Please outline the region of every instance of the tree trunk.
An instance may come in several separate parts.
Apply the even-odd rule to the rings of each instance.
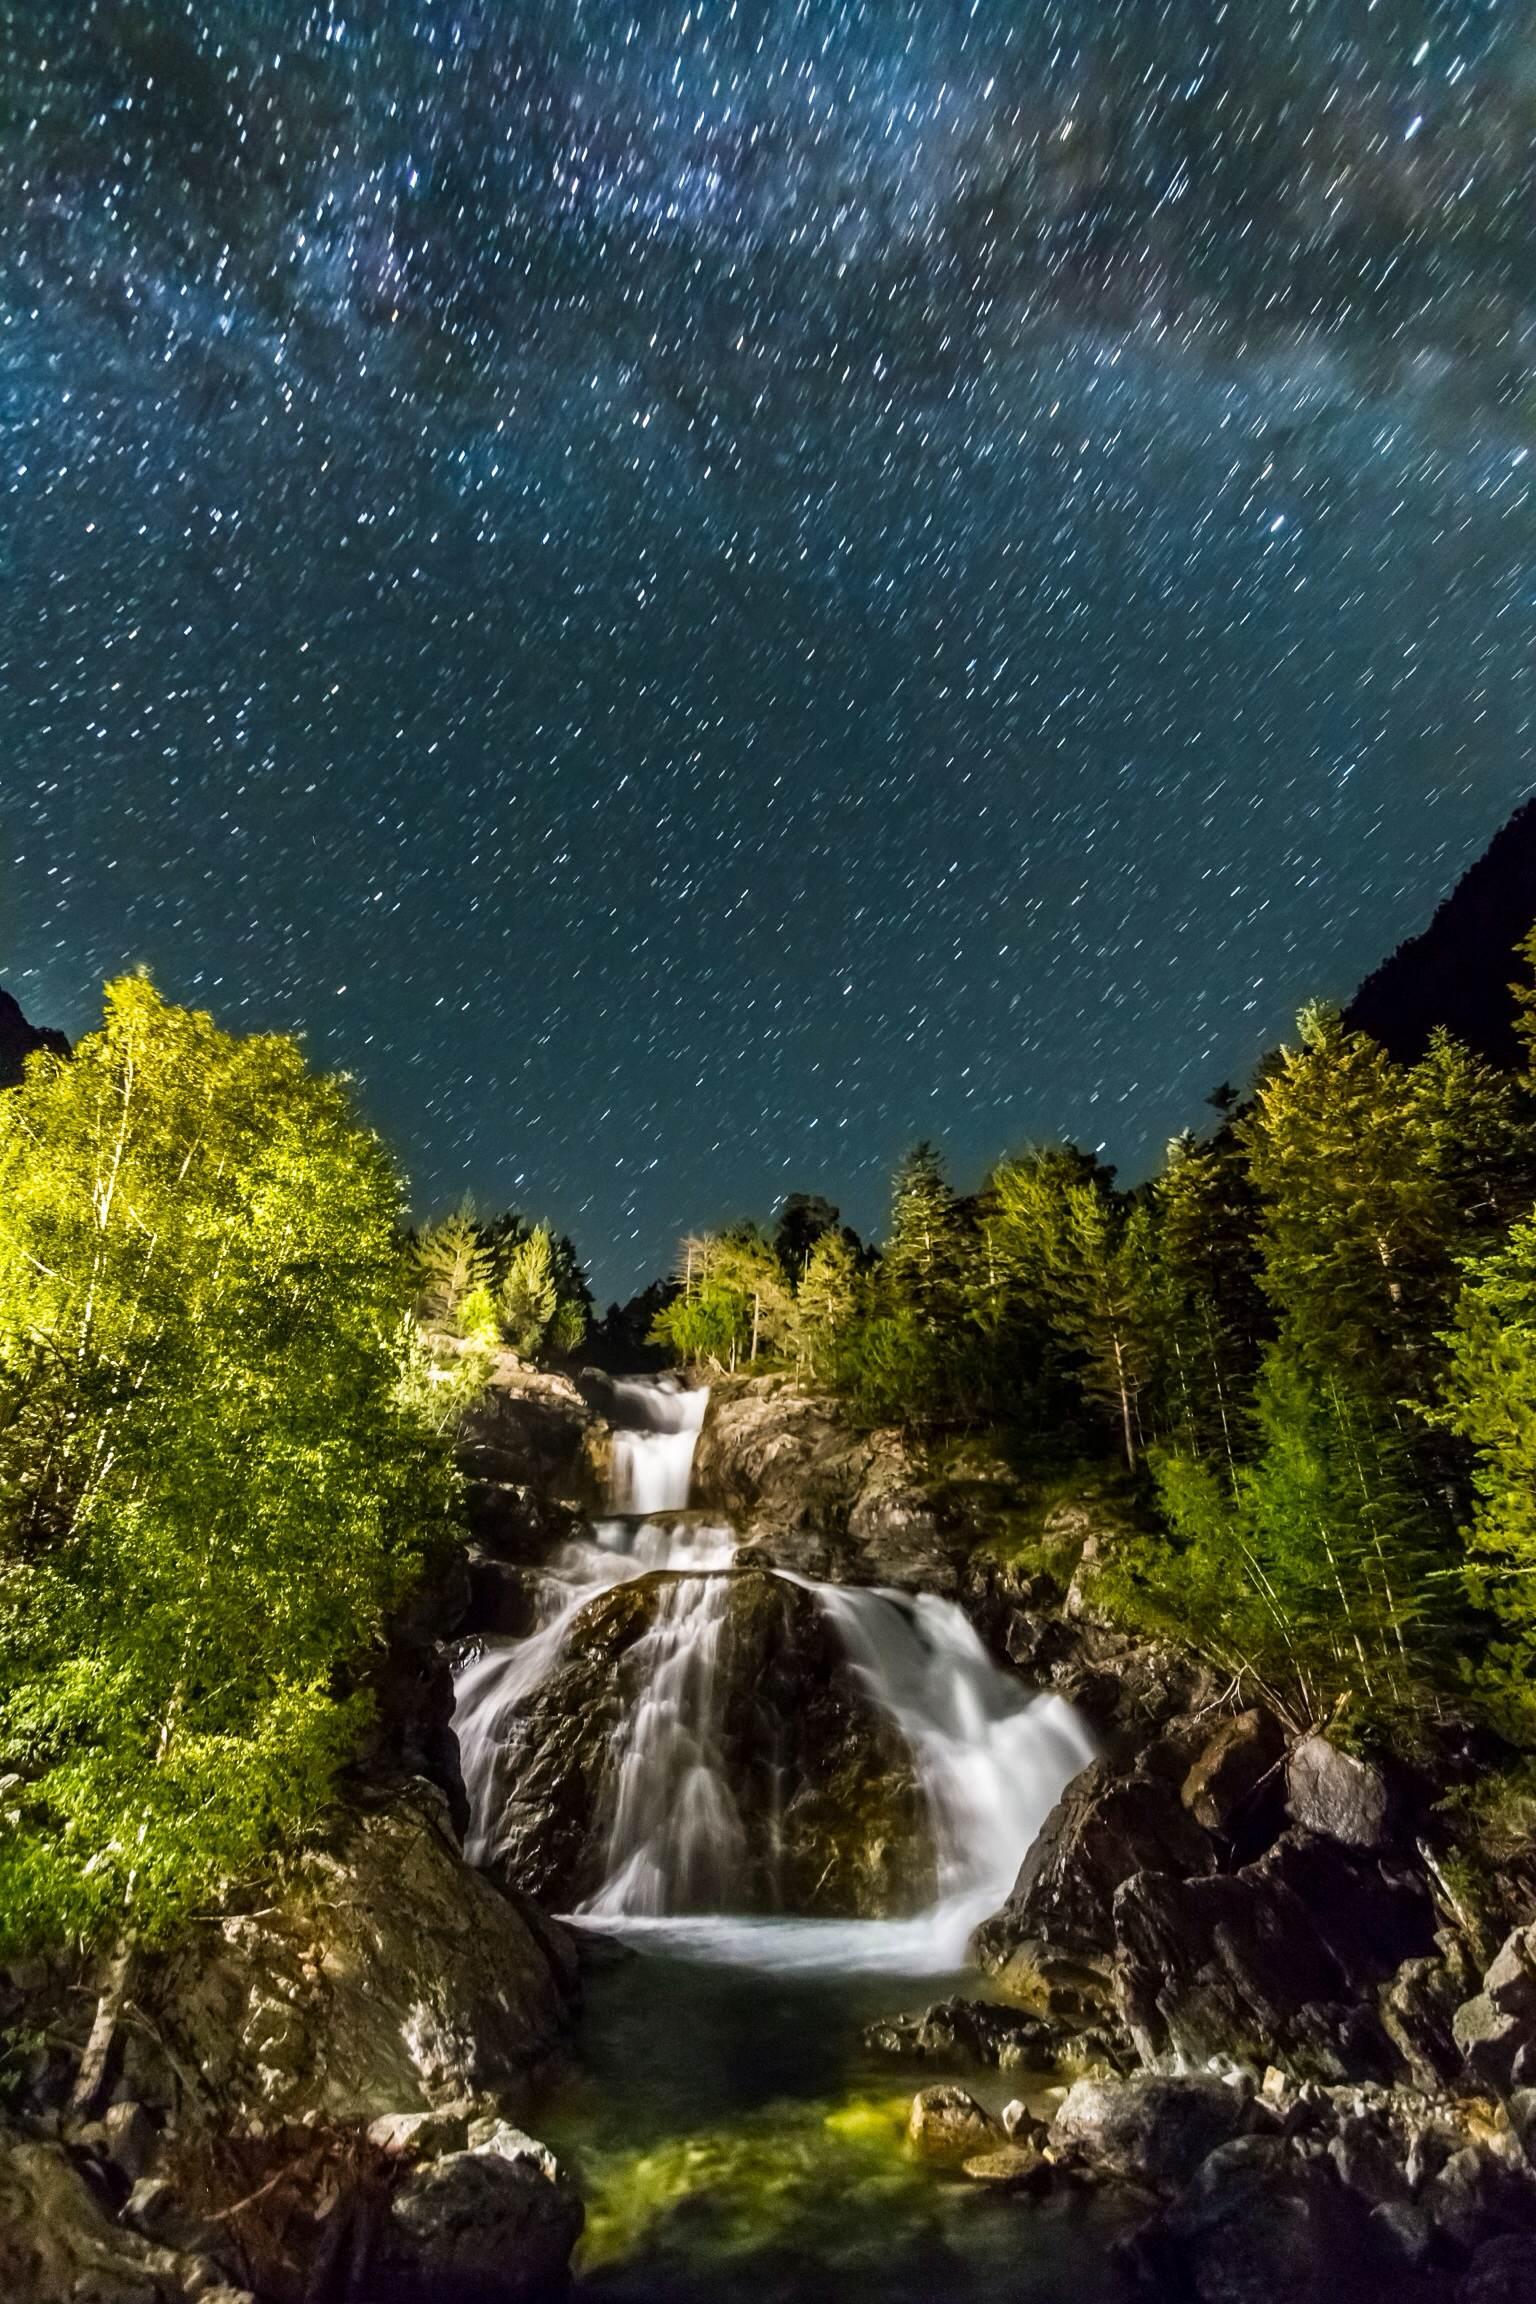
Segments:
[[[120,1940],[110,1959],[96,2005],[91,2031],[86,2045],[71,2098],[71,2111],[81,2118],[89,2118],[97,2111],[106,2088],[109,2062],[130,1983],[133,1963],[132,1944]]]
[[[1123,1351],[1119,1338],[1114,1338],[1114,1353],[1121,1411],[1124,1448],[1128,1470],[1135,1472],[1137,1463],[1130,1394],[1127,1382]]]

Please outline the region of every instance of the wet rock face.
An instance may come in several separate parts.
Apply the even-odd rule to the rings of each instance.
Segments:
[[[569,1979],[550,1947],[551,1923],[534,1924],[460,1859],[439,1807],[424,1789],[377,1811],[352,1815],[329,1846],[300,1860],[270,1907],[210,1924],[145,1974],[139,1997],[178,2065],[198,2075],[206,2114],[221,2119],[366,2121],[382,2115],[424,2110],[485,2091],[518,2091],[552,2052],[570,2012]]]
[[[935,1891],[923,1802],[904,1745],[863,1689],[833,1628],[811,1594],[754,1564],[720,1572],[728,1585],[708,1734],[743,1831],[731,1908],[831,1916],[877,1916],[919,1911]],[[495,1774],[501,1807],[495,1857],[543,1904],[569,1910],[597,1892],[606,1876],[618,1738],[642,1699],[651,1660],[640,1647],[676,1575],[652,1573],[597,1597],[575,1619],[558,1662],[507,1725]]]
[[[1122,1883],[1138,1872],[1153,1870],[1177,1878],[1214,1869],[1213,1845],[1180,1800],[1177,1777],[1162,1772],[1154,1751],[1129,1776],[1111,1760],[1093,1762],[1072,1781],[1027,1855],[1006,1906],[977,1932],[973,1949],[984,1968],[1000,1979],[1019,1950],[1044,1943],[1058,1956],[1091,1960],[1107,1958],[1115,1949],[1114,1898]]]
[[[466,1513],[474,1535],[512,1559],[534,1558],[570,1531],[571,1513],[599,1508],[604,1491],[606,1423],[578,1386],[564,1376],[527,1367],[508,1352],[496,1355],[485,1394],[467,1419],[458,1453],[467,1484]]]

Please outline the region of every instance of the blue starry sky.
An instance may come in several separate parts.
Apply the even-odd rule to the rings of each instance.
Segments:
[[[918,1135],[942,1138],[963,1183],[1007,1145],[1068,1132],[1137,1174],[1315,991],[1344,992],[1432,906],[1530,785],[1536,561],[1536,8],[1522,0],[590,0],[0,0],[0,973],[35,1019],[86,1028],[104,975],[136,961],[232,1025],[301,1029],[318,1059],[352,1070],[430,1210],[463,1192],[548,1213],[574,1232],[607,1295],[661,1267],[677,1230],[819,1188],[874,1225],[891,1160]]]

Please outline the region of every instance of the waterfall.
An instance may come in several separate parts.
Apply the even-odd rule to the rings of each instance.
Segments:
[[[474,1821],[465,1853],[484,1863],[496,1847],[496,1755],[520,1706],[552,1670],[580,1611],[615,1584],[665,1572],[653,1619],[629,1654],[639,1692],[614,1742],[605,1794],[606,1864],[602,1885],[574,1918],[637,1933],[698,1958],[758,1966],[937,1974],[962,1968],[971,1929],[1006,1899],[1023,1857],[1069,1781],[1093,1754],[1079,1716],[1059,1696],[1031,1696],[991,1661],[960,1607],[934,1595],[819,1584],[792,1575],[828,1616],[870,1701],[891,1722],[909,1753],[932,1839],[938,1890],[930,1909],[913,1919],[834,1921],[736,1916],[728,1911],[745,1852],[745,1836],[718,1746],[719,1661],[729,1608],[735,1541],[730,1531],[686,1517],[693,1456],[709,1395],[669,1379],[616,1383],[613,1444],[609,1518],[558,1554],[546,1571],[538,1625],[525,1640],[486,1648],[460,1669],[454,1718]]]
[[[706,1388],[687,1389],[675,1383],[629,1379],[614,1383],[615,1407],[635,1420],[613,1428],[610,1509],[616,1514],[649,1515],[687,1510],[693,1455],[709,1396]]]

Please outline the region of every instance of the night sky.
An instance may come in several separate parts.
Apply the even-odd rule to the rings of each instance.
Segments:
[[[402,0],[0,1],[0,973],[35,1019],[84,1029],[104,975],[135,961],[230,1024],[303,1029],[317,1058],[352,1069],[429,1209],[469,1188],[568,1225],[612,1294],[662,1265],[676,1230],[822,1188],[871,1225],[892,1157],[920,1134],[944,1139],[962,1183],[1010,1143],[1071,1132],[1137,1174],[1316,990],[1343,993],[1434,904],[1530,784],[1536,612],[1536,6],[1502,0]]]

